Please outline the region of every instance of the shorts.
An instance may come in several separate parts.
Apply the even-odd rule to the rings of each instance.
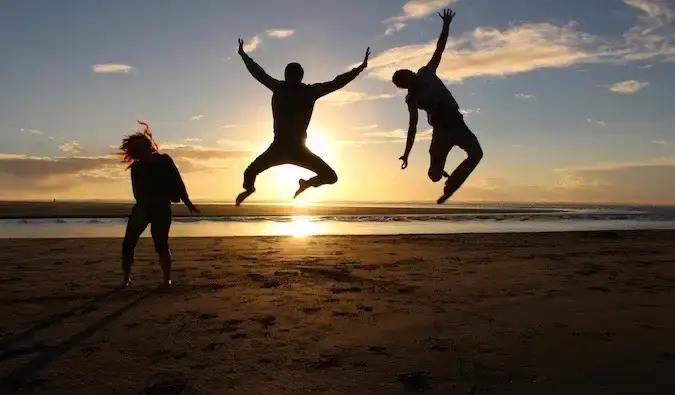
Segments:
[[[430,158],[429,177],[436,180],[440,180],[443,175],[447,157],[453,147],[458,146],[470,155],[477,153],[482,153],[480,145],[476,136],[467,126],[461,114],[453,115],[437,121],[434,126],[431,143],[429,150]]]

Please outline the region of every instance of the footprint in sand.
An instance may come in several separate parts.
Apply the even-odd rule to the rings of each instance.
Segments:
[[[348,287],[344,288],[340,287],[331,289],[332,292],[336,294],[346,293],[348,292],[355,293],[359,293],[363,290],[359,287],[355,286],[351,287]]]
[[[276,324],[276,317],[272,316],[264,316],[266,317],[252,318],[251,321],[252,321],[260,323],[265,329]]]
[[[368,346],[368,351],[375,354],[379,354],[382,355],[387,354],[387,350],[386,347],[378,346],[370,346],[369,348]]]
[[[146,388],[143,393],[146,395],[181,395],[186,394],[189,389],[191,379],[176,377],[159,377],[150,380]]]
[[[420,372],[415,372],[400,374],[398,376],[399,381],[410,391],[426,391],[431,389],[430,380],[432,379],[428,373],[419,371]]]
[[[215,351],[216,350],[225,344],[221,342],[212,342],[210,343],[202,349],[202,351],[209,352]]]
[[[333,314],[333,316],[338,317],[350,317],[348,318],[356,317],[359,315],[356,313],[344,311],[334,311]]]

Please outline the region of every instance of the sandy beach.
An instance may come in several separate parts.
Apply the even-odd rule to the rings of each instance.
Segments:
[[[154,290],[160,273],[149,238],[141,240],[130,289],[115,290],[119,277],[120,239],[0,240],[0,314],[0,393],[63,394],[493,394],[671,394],[673,389],[672,374],[675,370],[675,243],[675,231],[426,236],[267,238],[194,238],[173,240],[176,287],[167,294]]]

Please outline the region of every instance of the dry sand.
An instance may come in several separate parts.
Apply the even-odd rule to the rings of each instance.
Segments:
[[[76,394],[139,394],[143,393],[184,394],[397,394],[672,394],[675,387],[675,232],[627,232],[436,236],[174,239],[176,288],[168,294],[152,291],[159,274],[149,239],[141,240],[131,289],[111,291],[119,280],[118,259],[121,240],[0,240],[0,314],[0,393]]]

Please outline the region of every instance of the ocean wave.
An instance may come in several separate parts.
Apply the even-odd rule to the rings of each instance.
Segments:
[[[231,216],[209,217],[176,217],[172,220],[177,223],[189,224],[208,223],[287,223],[299,221],[356,223],[360,222],[369,223],[431,222],[451,222],[455,223],[478,222],[531,222],[576,221],[675,221],[675,210],[631,211],[609,210],[597,211],[571,210],[567,211],[538,213],[492,213],[476,214],[472,213],[450,214],[406,214],[384,215],[337,215],[315,216]],[[78,225],[115,225],[126,224],[127,218],[55,218],[53,219],[0,219],[0,226]]]

